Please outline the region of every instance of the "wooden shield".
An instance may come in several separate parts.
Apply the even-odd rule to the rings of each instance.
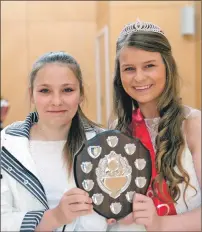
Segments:
[[[129,214],[132,210],[132,205],[133,195],[136,193],[146,194],[151,178],[151,160],[149,151],[144,147],[140,140],[130,137],[116,130],[109,130],[96,135],[95,137],[85,142],[75,156],[74,161],[74,176],[77,187],[82,189],[88,192],[93,201],[94,210],[101,215],[107,218],[112,218],[119,219]]]

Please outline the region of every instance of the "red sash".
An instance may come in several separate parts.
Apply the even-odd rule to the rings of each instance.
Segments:
[[[154,151],[150,136],[145,123],[142,113],[141,113],[139,108],[133,112],[132,116],[132,120],[133,136],[139,139],[142,143],[150,152],[152,164],[152,176],[151,181],[156,177],[157,173],[157,171],[155,165],[155,151]],[[157,212],[159,216],[170,215],[174,215],[176,214],[176,210],[173,202],[169,203],[171,202],[167,203],[172,199],[168,192],[168,188],[166,183],[167,182],[163,181],[163,194],[160,194],[160,191],[158,191],[158,195],[160,199],[154,196],[151,186],[151,182],[146,194],[147,196],[152,198],[157,210]],[[156,184],[157,190],[158,188]]]

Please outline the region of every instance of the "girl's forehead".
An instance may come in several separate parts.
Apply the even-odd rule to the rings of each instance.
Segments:
[[[159,61],[157,60],[161,59],[161,54],[158,52],[152,52],[141,49],[134,47],[125,47],[121,50],[119,58],[120,62],[140,62],[142,63],[150,61]]]
[[[49,85],[63,85],[67,84],[72,85],[78,85],[78,79],[74,73],[67,65],[63,66],[50,64],[50,65],[45,66],[41,69],[38,72],[36,76],[34,81],[34,85],[40,85],[44,84]]]

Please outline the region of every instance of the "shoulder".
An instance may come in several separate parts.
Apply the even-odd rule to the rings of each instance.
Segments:
[[[9,134],[10,131],[15,130],[19,130],[23,127],[24,123],[24,121],[15,121],[17,122],[12,122],[14,123],[10,124],[4,128],[1,132],[1,138],[7,134]]]
[[[103,132],[107,130],[106,129],[98,126],[93,126],[95,127],[91,127],[87,129],[85,129],[85,132],[87,140],[88,140],[94,137],[98,134]]]
[[[201,110],[195,108],[185,105],[183,106],[185,117],[185,119],[191,119],[201,117]]]
[[[1,131],[1,147],[5,146],[5,140],[7,140],[8,137],[10,142],[10,138],[12,140],[13,137],[12,136],[16,134],[16,130],[17,132],[21,130],[20,128],[22,127],[22,125],[25,123],[23,121],[17,121],[17,122],[15,122],[7,126]],[[9,142],[9,144],[12,144],[12,141],[11,141],[11,143]],[[8,144],[8,142],[6,144]]]
[[[118,119],[116,119],[112,121],[109,123],[109,129],[115,129],[118,124]]]
[[[197,149],[199,149],[199,144],[201,141],[201,111],[197,109],[192,108],[187,106],[185,106],[185,119],[183,125],[187,143],[191,152],[193,152]]]
[[[183,125],[184,129],[186,143],[190,152],[191,152],[192,157],[196,174],[199,182],[201,186],[201,111],[196,109],[193,109],[192,107],[191,111],[184,121]]]
[[[185,132],[187,132],[189,134],[190,129],[191,131],[195,131],[196,128],[198,132],[199,131],[201,130],[201,110],[193,108],[188,106],[184,106],[185,119],[184,122]]]

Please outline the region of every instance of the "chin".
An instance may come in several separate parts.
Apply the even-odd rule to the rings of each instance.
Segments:
[[[140,104],[146,104],[150,102],[152,102],[156,99],[152,98],[133,98]]]
[[[71,121],[67,119],[58,118],[54,118],[54,119],[49,120],[49,122],[46,122],[50,125],[52,125],[60,127],[61,126],[66,125]]]

